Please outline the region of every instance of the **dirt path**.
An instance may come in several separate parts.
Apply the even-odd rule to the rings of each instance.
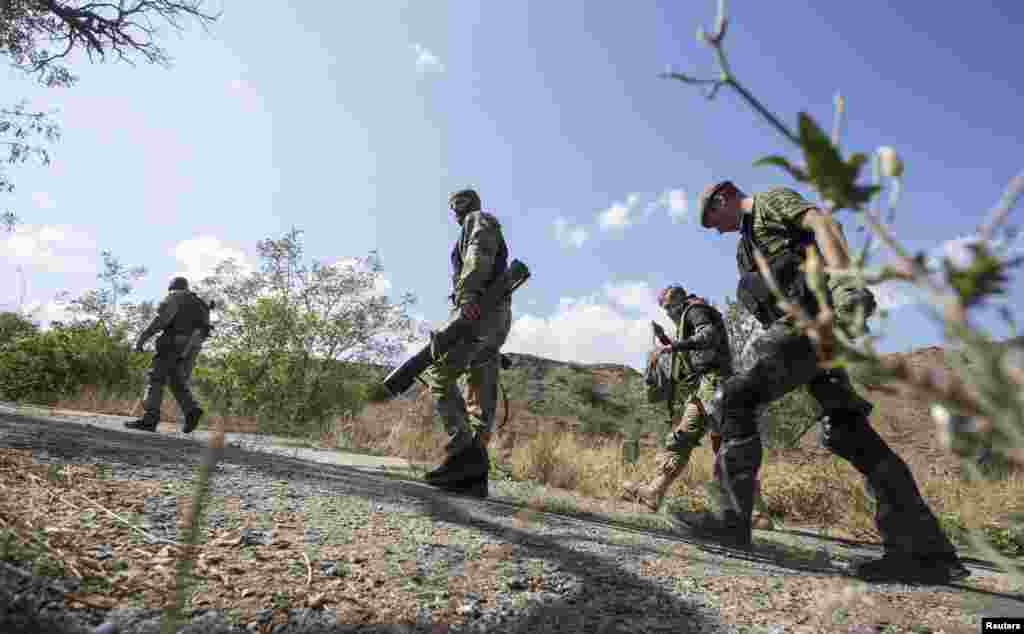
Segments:
[[[367,631],[384,623],[405,624],[392,631],[819,632],[977,632],[980,616],[1024,616],[1024,590],[984,562],[971,561],[973,575],[965,583],[942,587],[868,586],[844,576],[850,558],[879,553],[875,547],[791,531],[756,531],[754,553],[733,552],[647,523],[598,516],[534,511],[505,493],[514,483],[493,483],[491,499],[485,501],[443,495],[429,487],[379,470],[408,464],[403,460],[291,447],[236,436],[224,452],[212,483],[213,495],[197,577],[201,588],[189,599],[192,619],[222,619],[224,631],[299,632],[327,623],[353,623]],[[152,584],[155,560],[166,568],[174,556],[160,540],[173,541],[203,444],[172,433],[152,434],[122,430],[123,417],[75,414],[25,415],[0,406],[0,450],[13,450],[39,464],[79,465],[68,480],[84,482],[75,493],[122,517],[136,518],[138,530],[96,518],[78,526],[69,540],[92,554],[82,561],[107,575],[103,593],[72,592],[63,597],[64,608],[92,627],[104,621],[122,625],[121,632],[147,631],[174,575]],[[52,521],[81,522],[83,501],[72,516],[54,507]],[[108,597],[106,605],[90,605],[101,594]]]

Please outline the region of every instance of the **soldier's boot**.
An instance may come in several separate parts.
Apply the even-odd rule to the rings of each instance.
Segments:
[[[857,562],[849,569],[852,574],[866,581],[879,582],[903,582],[946,583],[967,577],[970,573],[957,556],[955,549],[921,495],[909,467],[885,442],[870,425],[862,412],[839,410],[822,417],[819,429],[821,444],[850,462],[865,478],[866,484],[876,498],[875,522],[885,549],[885,554],[879,559]]]
[[[464,431],[459,431],[450,438],[447,449],[447,454],[443,463],[436,469],[426,474],[425,479],[428,484],[441,487],[457,486],[469,482],[474,482],[486,477],[488,465],[486,450],[482,449],[475,437]]]
[[[721,490],[720,509],[698,513],[674,513],[673,517],[692,533],[714,540],[724,545],[741,549],[750,549],[752,541],[752,516],[758,471],[762,460],[762,446],[760,436],[756,435],[724,442],[715,462],[715,476]]]
[[[459,454],[461,462],[444,474],[432,477],[428,474],[428,483],[441,489],[464,495],[469,495],[483,499],[489,496],[489,458],[487,450],[477,442]]]
[[[158,424],[158,418],[154,417],[147,413],[140,418],[132,421],[125,422],[123,427],[130,429],[144,431],[155,432]]]
[[[689,447],[679,452],[665,452],[658,460],[658,474],[646,485],[638,481],[623,481],[622,486],[623,492],[621,496],[624,500],[642,504],[653,512],[657,512],[661,507],[667,492],[676,479],[680,476],[685,469],[693,448]]]
[[[182,432],[188,434],[195,430],[200,420],[204,414],[204,410],[196,406],[190,413],[186,414],[185,422],[183,426]]]

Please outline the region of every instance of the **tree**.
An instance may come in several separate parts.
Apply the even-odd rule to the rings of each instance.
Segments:
[[[133,65],[136,59],[168,67],[172,59],[157,41],[160,23],[181,31],[186,20],[196,20],[205,28],[219,17],[202,9],[207,0],[121,0],[117,2],[104,2],[56,0],[0,0],[0,54],[6,55],[12,67],[50,87],[72,86],[78,79],[64,62],[77,50],[84,51],[90,61],[105,60],[110,56]],[[52,112],[32,112],[24,101],[7,108],[0,108],[0,142],[8,147],[7,164],[20,164],[32,159],[46,166],[51,161],[46,147],[36,141],[51,143],[59,140],[60,130]],[[0,222],[9,232],[19,220],[9,208],[0,211]],[[15,188],[9,176],[0,170],[0,191],[10,193]]]
[[[138,304],[123,301],[133,290],[134,283],[146,275],[148,271],[145,266],[127,267],[110,250],[105,250],[101,252],[103,260],[103,269],[96,277],[104,283],[102,287],[85,291],[77,298],[69,299],[67,292],[58,295],[58,300],[65,302],[74,322],[92,322],[98,324],[108,336],[119,341],[129,341],[143,329],[153,317],[155,310],[152,300]]]
[[[416,299],[408,293],[394,302],[380,291],[382,265],[377,253],[332,264],[305,261],[300,231],[293,229],[281,238],[264,240],[256,244],[261,263],[258,270],[248,273],[230,259],[220,264],[213,275],[194,284],[198,292],[218,302],[218,319],[213,337],[207,342],[208,367],[197,368],[197,383],[224,411],[256,417],[267,428],[283,431],[303,429],[304,425],[352,408],[365,400],[366,364],[391,364],[417,336],[408,309]]]

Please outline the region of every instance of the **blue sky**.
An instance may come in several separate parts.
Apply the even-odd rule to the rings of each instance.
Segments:
[[[771,153],[796,154],[730,92],[709,103],[689,86],[656,77],[665,67],[707,76],[714,71],[710,52],[694,40],[695,29],[714,20],[715,2],[602,3],[379,2],[353,8],[336,3],[265,3],[257,13],[240,2],[225,2],[223,19],[204,34],[197,28],[163,40],[175,61],[173,68],[75,62],[81,82],[71,89],[44,89],[10,71],[0,78],[7,95],[26,96],[36,108],[59,108],[64,131],[51,167],[18,167],[12,206],[27,224],[2,242],[0,301],[16,306],[20,293],[17,265],[25,270],[26,300],[44,318],[60,315],[53,294],[93,287],[102,248],[151,271],[136,290],[135,299],[161,297],[172,274],[200,275],[224,256],[253,259],[256,240],[303,228],[308,255],[326,261],[380,251],[392,292],[417,294],[416,315],[434,323],[444,318],[449,287],[448,252],[458,230],[445,206],[448,192],[471,184],[479,189],[485,206],[502,220],[513,256],[528,262],[535,276],[515,297],[513,331],[505,350],[579,361],[641,364],[649,333],[656,289],[674,281],[718,303],[735,293],[735,238],[701,230],[688,214],[701,187],[711,179],[730,178],[748,192],[794,183],[774,168],[753,168],[752,159]],[[1021,164],[1019,67],[1011,53],[1024,13],[1019,3],[974,3],[931,10],[880,2],[806,4],[783,0],[771,3],[732,2],[727,49],[739,79],[789,123],[803,109],[829,127],[836,90],[846,96],[849,112],[843,146],[869,152],[883,144],[895,147],[908,166],[895,231],[912,250],[930,250],[973,232]],[[883,294],[893,309],[883,350],[901,350],[940,343],[940,331],[896,288]],[[841,214],[849,236],[858,243],[854,219]],[[1018,281],[1007,301],[1019,306],[1023,287]]]

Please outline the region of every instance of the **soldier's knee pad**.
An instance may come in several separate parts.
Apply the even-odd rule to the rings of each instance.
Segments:
[[[744,375],[736,375],[722,382],[709,401],[708,414],[714,418],[714,428],[718,429],[724,441],[749,437],[757,434],[757,426],[755,412],[759,396],[757,389],[751,380]]]
[[[668,433],[665,439],[665,450],[676,454],[689,453],[700,444],[700,436],[680,430],[676,430]]]
[[[870,425],[866,416],[857,410],[833,410],[827,412],[818,419],[818,436],[819,444],[833,453],[847,460],[860,471],[869,472],[892,453],[890,448]]]

